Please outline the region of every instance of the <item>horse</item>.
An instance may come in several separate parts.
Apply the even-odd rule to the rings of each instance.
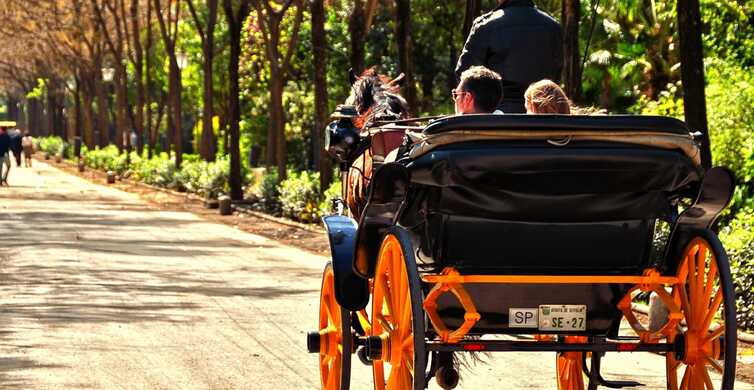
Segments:
[[[403,141],[405,131],[397,130],[385,130],[372,126],[377,122],[406,119],[409,115],[409,108],[407,102],[400,94],[401,83],[405,79],[403,74],[393,79],[378,73],[375,66],[358,75],[351,70],[349,75],[351,86],[350,94],[345,103],[355,108],[358,116],[353,119],[353,123],[360,132],[362,137],[370,137],[370,146],[352,164],[349,170],[346,181],[345,201],[351,215],[358,220],[366,204],[368,187],[371,180],[374,169],[383,162],[388,153],[399,147]]]

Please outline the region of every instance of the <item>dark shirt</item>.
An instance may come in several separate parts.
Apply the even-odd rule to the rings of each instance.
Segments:
[[[22,140],[23,136],[21,132],[18,130],[14,130],[16,131],[11,131],[7,134],[9,134],[10,142],[10,150],[14,152],[15,153],[21,153],[22,149]]]
[[[0,156],[4,156],[9,151],[10,147],[11,140],[7,132],[4,132],[0,133]]]
[[[517,111],[503,105],[505,112],[523,111],[523,93],[531,83],[544,79],[550,79],[558,83],[563,64],[562,29],[558,22],[546,13],[537,9],[531,0],[509,0],[495,10],[476,19],[458,61],[455,74],[460,78],[461,73],[472,66],[483,65],[499,73],[503,79],[504,89],[504,99],[508,101],[514,99],[521,104]]]

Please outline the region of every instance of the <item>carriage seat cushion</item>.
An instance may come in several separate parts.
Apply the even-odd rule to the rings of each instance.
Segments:
[[[421,132],[412,132],[406,133],[413,142],[408,154],[411,159],[416,159],[439,147],[473,141],[500,142],[511,142],[533,141],[561,146],[583,142],[603,142],[628,144],[660,149],[681,151],[697,166],[701,166],[701,157],[698,144],[684,123],[673,118],[646,116],[580,116],[558,115],[466,115],[443,118],[430,124]]]
[[[513,114],[498,115],[488,114],[476,114],[474,115],[462,115],[446,117],[432,122],[423,130],[423,134],[430,135],[444,132],[461,130],[468,131],[506,130],[547,131],[594,131],[613,132],[630,131],[687,135],[691,132],[684,122],[673,118],[657,116],[617,115],[606,116],[564,115],[535,115]]]

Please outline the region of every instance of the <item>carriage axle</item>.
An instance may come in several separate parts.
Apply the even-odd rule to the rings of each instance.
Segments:
[[[453,344],[431,341],[426,342],[428,351],[449,352],[479,351],[488,352],[642,352],[665,353],[672,352],[677,354],[683,351],[678,349],[684,347],[678,343],[596,343],[592,342],[576,343],[538,342],[493,340],[483,341],[465,341]]]

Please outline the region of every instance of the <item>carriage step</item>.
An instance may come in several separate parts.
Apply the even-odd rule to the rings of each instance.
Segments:
[[[320,353],[320,344],[321,336],[318,331],[312,331],[307,333],[307,349],[309,353]]]

